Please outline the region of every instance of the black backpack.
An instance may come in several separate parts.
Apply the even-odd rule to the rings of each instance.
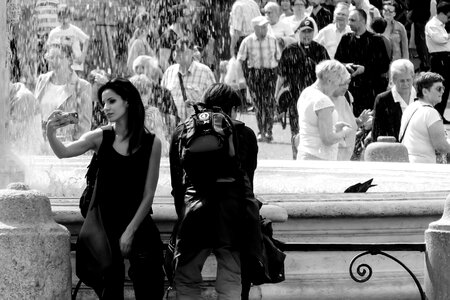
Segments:
[[[237,141],[233,124],[229,116],[224,113],[218,106],[208,110],[200,103],[194,106],[195,113],[188,117],[182,125],[179,147],[179,155],[182,167],[190,181],[195,185],[203,185],[211,183],[221,176],[232,175],[230,172],[230,166],[234,165],[237,155]]]

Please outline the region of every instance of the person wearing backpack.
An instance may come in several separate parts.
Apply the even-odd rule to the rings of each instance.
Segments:
[[[259,207],[253,193],[253,176],[256,168],[258,147],[255,133],[243,123],[233,119],[236,115],[236,109],[241,103],[238,93],[226,84],[218,83],[210,86],[206,91],[203,98],[204,107],[198,108],[196,113],[179,125],[173,137],[170,152],[170,165],[172,189],[178,220],[174,234],[175,240],[174,286],[178,299],[201,299],[201,271],[207,257],[212,253],[217,257],[217,273],[215,286],[219,299],[241,299],[241,258],[244,248],[249,255],[251,268],[258,269],[257,265],[263,265],[260,259],[262,239],[259,221]],[[209,135],[216,135],[222,146],[215,149],[194,152],[201,148],[212,148],[208,141],[215,140]],[[212,115],[212,129],[202,129],[201,119],[206,119],[207,115]]]
[[[152,219],[152,204],[158,180],[161,154],[161,141],[146,129],[144,125],[145,111],[138,91],[128,80],[117,78],[108,82],[99,89],[98,96],[110,125],[87,132],[77,140],[64,145],[56,136],[56,130],[69,124],[70,120],[60,111],[53,111],[47,121],[47,136],[51,147],[58,158],[65,158],[78,156],[90,150],[97,152],[98,171],[94,189],[85,220],[79,234],[76,249],[76,272],[81,281],[93,288],[100,299],[124,299],[124,258],[128,259],[130,263],[129,276],[133,283],[136,299],[162,299],[164,294],[163,246],[158,229]]]

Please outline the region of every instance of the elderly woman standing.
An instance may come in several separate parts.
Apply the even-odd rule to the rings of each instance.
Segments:
[[[335,60],[324,60],[316,66],[316,73],[317,79],[315,83],[305,89],[301,94],[297,104],[300,132],[299,136],[300,140],[298,148],[298,154],[297,159],[304,160],[337,160],[338,154],[338,143],[345,143],[345,139],[352,131],[349,124],[342,122],[337,122],[338,116],[335,106],[330,97],[339,87],[350,79],[350,75],[343,64]]]
[[[436,151],[442,154],[450,153],[450,145],[447,140],[442,118],[439,113],[433,106],[441,102],[444,91],[443,79],[439,74],[430,72],[420,73],[416,81],[416,86],[418,99],[407,107],[404,112],[402,117],[399,138],[402,144],[404,144],[408,150],[409,156],[409,161],[413,163],[436,163]]]
[[[411,61],[404,59],[400,59],[393,62],[390,67],[390,80],[393,85],[391,89],[378,95],[375,100],[373,112],[372,135],[372,140],[376,141],[379,136],[393,136],[398,139],[400,124],[403,112],[409,104],[413,103],[416,96],[416,91],[413,86],[414,66]]]
[[[54,44],[49,46],[49,51],[44,55],[49,64],[50,72],[40,75],[37,81],[34,95],[37,100],[41,117],[43,121],[43,129],[45,129],[46,120],[54,110],[60,110],[66,112],[78,112],[78,123],[69,125],[62,129],[58,135],[63,137],[63,140],[70,141],[77,140],[82,134],[91,130],[92,109],[91,92],[91,85],[86,81],[78,77],[71,67],[73,60],[73,54],[72,47],[69,45]]]

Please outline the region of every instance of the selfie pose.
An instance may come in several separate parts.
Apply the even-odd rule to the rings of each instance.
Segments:
[[[153,201],[159,175],[161,148],[161,141],[144,127],[144,108],[138,90],[126,79],[115,79],[108,82],[98,90],[98,96],[108,120],[113,124],[84,133],[78,140],[64,145],[56,136],[56,130],[66,126],[70,121],[66,114],[55,110],[47,120],[47,135],[50,145],[57,157],[64,158],[78,156],[92,149],[97,154],[98,168],[96,183],[90,205],[77,245],[77,274],[84,283],[85,278],[80,277],[81,271],[78,267],[95,268],[96,264],[103,263],[104,267],[95,285],[91,285],[101,299],[124,299],[124,258],[128,259],[130,263],[129,276],[133,283],[136,299],[162,299],[164,291],[164,275],[162,267],[162,243],[159,232],[151,217]],[[99,247],[103,249],[90,266],[88,261],[79,261],[79,249],[89,249],[89,251],[98,251]],[[98,236],[104,233],[106,242],[100,245]],[[112,259],[105,262],[107,256]],[[96,226],[95,230],[88,226]]]

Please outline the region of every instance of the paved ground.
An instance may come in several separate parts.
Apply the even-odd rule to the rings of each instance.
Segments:
[[[270,143],[258,143],[259,149],[258,159],[277,159],[288,160],[292,159],[292,153],[290,139],[291,136],[289,124],[285,127],[287,128],[283,130],[281,124],[277,122],[274,125],[273,132],[273,136],[274,140]],[[246,113],[244,114],[239,114],[237,119],[238,119],[244,122],[256,133],[258,132],[256,122],[255,113]]]

